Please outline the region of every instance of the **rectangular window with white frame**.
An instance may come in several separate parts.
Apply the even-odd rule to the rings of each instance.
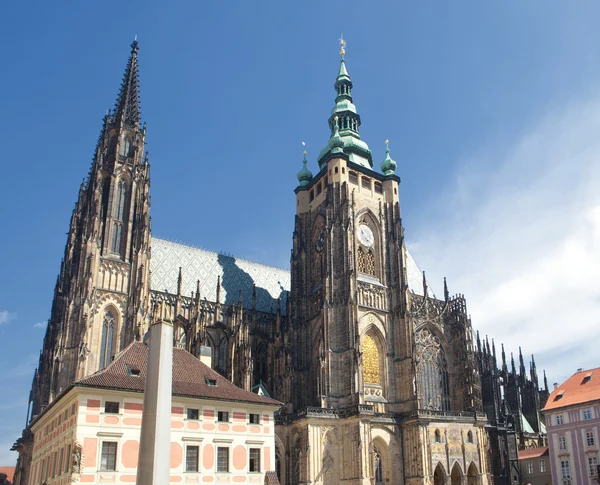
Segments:
[[[590,477],[595,477],[597,476],[598,466],[598,459],[597,455],[590,455],[592,456],[588,456],[588,460],[589,474]]]
[[[557,416],[556,414],[556,425],[562,425],[564,421],[563,419],[563,415],[562,414],[558,414]]]
[[[199,418],[199,409],[193,408],[187,408],[187,419],[190,420],[198,420]]]
[[[592,418],[592,410],[588,408],[588,409],[583,410],[583,420],[591,420]]]
[[[224,411],[218,411],[217,416],[217,421],[220,422],[228,422],[229,420],[229,413]]]
[[[588,447],[592,447],[595,446],[595,440],[593,431],[587,431],[586,434],[586,443]]]
[[[249,423],[252,424],[260,424],[260,415],[258,414],[249,413]]]
[[[101,450],[100,471],[116,471],[117,442],[107,441],[103,441],[102,444]]]
[[[114,414],[118,414],[119,412],[119,402],[113,401],[105,401],[104,412],[107,413]]]
[[[186,472],[199,472],[199,446],[195,445],[188,445],[186,448]]]
[[[249,453],[249,467],[248,471],[251,472],[257,473],[261,471],[261,448],[250,448]]]
[[[533,474],[533,469],[534,469],[532,461],[528,461],[526,464],[527,474]]]
[[[559,446],[559,450],[567,450],[567,446],[566,439],[564,436],[560,436],[558,439]]]
[[[540,473],[545,473],[546,471],[546,460],[544,459],[540,459],[539,464]]]
[[[217,447],[217,473],[229,473],[229,447]]]
[[[571,478],[570,468],[570,464],[568,460],[561,460],[561,473],[562,485],[572,485]]]

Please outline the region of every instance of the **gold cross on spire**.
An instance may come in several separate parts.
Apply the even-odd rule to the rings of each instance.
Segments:
[[[340,35],[339,42],[341,47],[340,48],[340,56],[343,58],[345,54],[346,42],[343,38],[343,34]]]

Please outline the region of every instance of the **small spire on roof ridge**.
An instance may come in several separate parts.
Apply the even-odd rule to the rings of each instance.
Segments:
[[[313,177],[312,173],[307,167],[307,157],[306,159],[307,152],[304,148],[303,155],[303,165],[302,169],[298,172],[297,177],[300,187],[305,187],[309,185]],[[306,144],[302,141],[303,145]]]
[[[384,175],[391,175],[395,172],[397,165],[395,161],[390,157],[389,140],[387,139],[385,140],[386,148],[386,156],[384,160],[381,164],[381,168]]]

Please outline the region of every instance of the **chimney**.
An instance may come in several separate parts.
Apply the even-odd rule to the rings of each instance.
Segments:
[[[200,361],[206,365],[210,368],[212,368],[212,348],[209,346],[201,346],[200,349]]]
[[[558,383],[556,382],[554,383],[553,384],[553,388],[555,391],[558,387]]]

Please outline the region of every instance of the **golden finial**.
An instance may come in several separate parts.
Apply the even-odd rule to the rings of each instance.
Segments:
[[[341,47],[340,50],[340,56],[343,58],[345,54],[346,42],[343,38],[343,34],[340,35],[339,42]]]
[[[307,151],[305,149],[303,152],[304,157],[305,156],[307,155]]]
[[[336,114],[334,117],[334,121],[336,121],[337,122],[339,118],[338,117]]]
[[[386,147],[389,145],[389,141],[387,138],[385,141]]]

